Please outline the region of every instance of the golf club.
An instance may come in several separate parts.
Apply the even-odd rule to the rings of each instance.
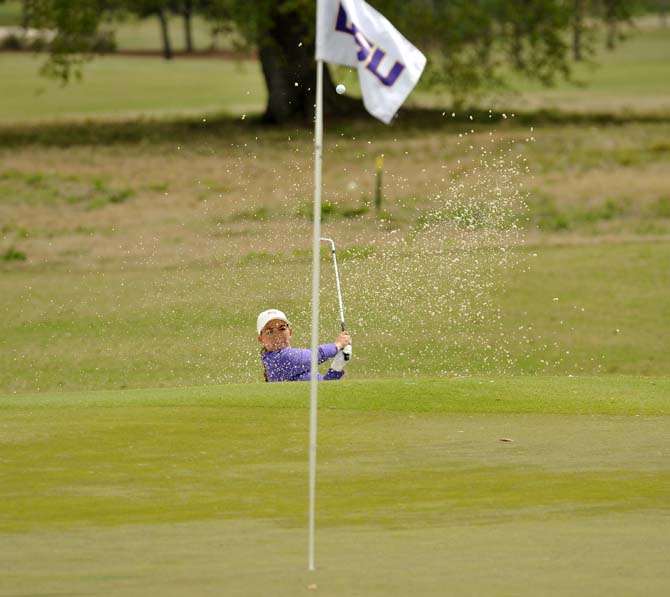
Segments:
[[[341,328],[342,332],[346,330],[344,318],[344,310],[340,285],[340,281],[337,261],[335,244],[333,240],[329,238],[324,238],[320,238],[321,242],[326,242],[330,244],[334,267],[339,306]],[[348,361],[351,358],[352,350],[351,344],[342,349],[344,359]]]

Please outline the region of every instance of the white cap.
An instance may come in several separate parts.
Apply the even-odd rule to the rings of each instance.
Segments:
[[[259,337],[263,329],[267,324],[269,322],[273,320],[281,320],[285,322],[290,326],[290,323],[286,316],[282,311],[275,309],[269,309],[259,314],[257,321],[257,330]]]

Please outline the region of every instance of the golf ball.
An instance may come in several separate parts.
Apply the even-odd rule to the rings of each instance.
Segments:
[[[338,84],[336,87],[336,92],[341,95],[341,94],[345,93],[346,89],[346,87],[342,84]]]

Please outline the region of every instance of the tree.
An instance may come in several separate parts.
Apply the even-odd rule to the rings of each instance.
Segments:
[[[163,55],[165,59],[172,59],[173,55],[172,47],[169,34],[168,20],[168,16],[166,8],[162,6],[156,6],[152,9],[149,9],[146,14],[149,15],[154,14],[158,17],[160,25],[161,37],[163,44]],[[161,4],[157,2],[156,4]]]
[[[608,49],[613,49],[621,35],[619,29],[619,23],[630,19],[630,3],[623,0],[603,0],[604,10],[604,18],[607,30],[606,39],[606,45]]]
[[[582,61],[582,52],[583,46],[582,42],[584,29],[584,0],[573,0],[574,2],[573,28],[572,45],[573,59],[576,61]]]
[[[504,73],[510,68],[529,78],[551,85],[560,77],[570,78],[573,47],[569,42],[571,33],[575,36],[583,2],[574,0],[370,0],[372,4],[430,58],[421,84],[446,89],[457,103],[463,103],[481,93],[490,91],[505,84]],[[160,0],[26,0],[39,21],[52,27],[58,32],[49,63],[53,74],[68,78],[71,66],[79,67],[90,52],[90,39],[99,24],[123,11],[164,15],[169,12],[192,15],[196,11],[213,23],[234,26],[249,46],[257,50],[268,91],[268,102],[264,116],[267,122],[283,122],[293,119],[310,119],[313,113],[315,70],[315,0],[196,0],[192,2]],[[336,93],[327,68],[324,79],[324,109],[327,113],[360,110],[360,104]],[[601,0],[604,9],[591,17],[607,24],[610,31],[629,16],[625,0]],[[579,39],[579,57],[592,54],[593,47]],[[616,31],[610,42],[617,40]]]
[[[71,2],[64,0],[26,0],[24,7],[27,24],[34,27],[54,30],[57,33],[50,46],[50,57],[43,67],[42,72],[66,82],[73,76],[80,77],[83,65],[94,52],[101,16],[109,9],[107,0],[78,0]]]
[[[314,21],[316,17],[315,10],[315,3],[302,0],[295,0],[287,2],[276,2],[266,0],[255,4],[264,4],[266,18],[258,20],[257,45],[261,64],[268,91],[268,103],[263,118],[265,122],[278,123],[297,117],[303,120],[310,120],[314,114],[315,94],[316,66],[314,59],[315,49]],[[328,69],[324,69],[324,88],[323,99],[325,113],[350,112],[361,109],[358,103],[337,95]]]
[[[314,0],[212,0],[201,4],[204,16],[223,22],[233,22],[249,46],[257,50],[268,92],[268,102],[262,119],[269,123],[279,123],[293,119],[310,120],[314,113],[316,68],[314,59],[315,41],[314,23],[316,18],[316,4]],[[360,103],[349,98],[337,95],[329,71],[324,69],[324,110],[328,113],[363,111]]]
[[[186,49],[187,52],[192,53],[194,50],[192,27],[192,19],[194,11],[194,4],[193,0],[185,0],[181,3],[179,11],[182,15],[184,19],[184,26]]]

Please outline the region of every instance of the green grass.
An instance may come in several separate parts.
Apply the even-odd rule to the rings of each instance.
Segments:
[[[99,57],[85,67],[83,79],[63,86],[38,74],[45,57],[20,54],[0,54],[0,77],[13,82],[4,93],[0,106],[0,123],[4,124],[62,119],[85,119],[93,116],[111,119],[145,116],[168,116],[227,112],[236,115],[260,112],[264,105],[265,91],[260,74],[260,65],[256,62],[201,58],[166,61],[158,58],[146,58],[115,56]]]
[[[666,441],[670,413],[669,378],[486,377],[416,381],[398,379],[321,385],[317,525],[317,573],[306,574],[306,533],[308,384],[257,384],[174,389],[2,396],[2,482],[0,486],[0,557],[11,564],[0,580],[0,593],[68,592],[134,594],[147,587],[165,594],[215,594],[223,585],[231,595],[294,594],[317,582],[321,593],[332,595],[364,590],[365,594],[432,594],[448,584],[462,594],[502,593],[559,595],[586,590],[617,595],[662,595],[665,584],[664,546],[666,541],[670,472]]]
[[[670,28],[660,28],[655,21],[653,26],[642,26],[632,29],[624,40],[612,51],[605,50],[603,42],[592,62],[574,63],[571,81],[557,80],[551,88],[542,87],[539,83],[526,80],[511,72],[505,76],[505,81],[517,95],[489,98],[483,102],[482,107],[497,109],[514,107],[521,111],[540,107],[551,109],[583,112],[608,111],[619,113],[659,112],[667,114],[670,107]]]
[[[20,19],[21,11],[20,2],[9,0],[11,1],[0,2],[0,26],[15,26],[20,25]]]
[[[669,280],[659,264],[669,257],[667,244],[623,243],[592,246],[569,246],[529,251],[529,273],[513,273],[513,280],[506,295],[506,327],[513,353],[519,354],[523,343],[530,340],[532,348],[526,353],[527,363],[532,371],[561,371],[565,372],[594,371],[609,373],[666,374],[670,356],[665,347],[663,326],[670,309],[670,303],[663,297],[661,289]],[[515,334],[513,320],[518,324]]]
[[[587,90],[596,94],[622,93],[630,97],[657,96],[668,93],[668,77],[670,73],[668,62],[670,58],[670,31],[662,28],[649,29],[645,27],[632,30],[622,42],[612,51],[600,49],[593,63],[577,64],[573,76],[576,81],[585,86]],[[569,92],[571,86],[564,82],[556,87],[557,94]],[[528,85],[527,89],[540,90],[539,85]],[[578,92],[574,88],[571,93]]]
[[[139,50],[162,51],[162,40],[158,17],[139,20],[130,18],[114,27],[114,37],[117,49],[121,51],[128,50]],[[195,15],[192,22],[192,29],[194,49],[197,52],[207,51],[212,49],[221,50],[233,50],[232,37],[228,34],[219,36],[214,40],[211,33],[212,25],[200,17]],[[170,38],[173,52],[185,51],[186,45],[183,18],[173,16],[168,19]]]

